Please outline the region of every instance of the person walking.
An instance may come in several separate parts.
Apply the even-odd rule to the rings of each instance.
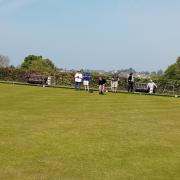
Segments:
[[[118,88],[119,76],[117,73],[118,72],[115,72],[112,77],[111,84],[111,88],[113,93],[116,93]]]
[[[75,79],[75,90],[80,90],[80,87],[82,80],[83,77],[81,72],[79,71],[77,71],[74,77]]]
[[[87,90],[89,93],[90,88],[89,87],[89,83],[91,74],[88,72],[84,72],[83,75],[83,84],[86,92]]]
[[[157,86],[151,79],[150,81],[147,85],[148,92],[151,94],[155,93],[155,88],[156,90]]]
[[[128,77],[128,81],[127,79],[128,83],[128,92],[133,92],[134,86],[134,80],[133,73],[130,73]]]

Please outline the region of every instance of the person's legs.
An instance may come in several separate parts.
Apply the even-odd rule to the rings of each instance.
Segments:
[[[85,91],[89,91],[89,81],[85,81],[83,82],[85,90]]]
[[[152,94],[153,94],[153,88],[150,88],[150,89],[149,93]]]
[[[118,80],[116,83],[115,91],[117,94],[118,87],[119,83],[118,85]]]
[[[116,91],[116,88],[114,86],[113,88],[113,93],[117,92]]]
[[[86,92],[86,83],[87,82],[83,81],[84,89]]]
[[[113,81],[111,81],[111,87],[112,93],[114,90],[113,85]]]
[[[117,93],[117,87],[114,88],[114,93]]]
[[[99,85],[99,94],[103,94],[103,85]]]
[[[88,93],[90,88],[89,87],[89,82],[88,80],[86,85],[88,86],[86,86]]]
[[[102,85],[102,94],[106,93],[105,92],[105,85]]]
[[[131,82],[130,85],[130,92],[133,92],[133,82]]]
[[[90,89],[89,86],[90,85],[87,85],[87,89],[88,93]]]
[[[115,82],[114,90],[115,94],[116,92],[117,94],[118,82]]]
[[[128,92],[130,92],[130,81],[128,84]]]
[[[114,83],[113,81],[111,87],[113,94],[115,92]]]
[[[78,86],[78,82],[75,82],[75,90],[77,90]]]
[[[102,90],[101,85],[99,85],[99,94],[101,94]]]
[[[77,90],[80,90],[80,82],[77,82],[76,87]]]
[[[84,86],[85,92],[87,88],[87,87],[85,84]]]

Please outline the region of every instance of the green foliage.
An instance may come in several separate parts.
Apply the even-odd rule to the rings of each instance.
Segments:
[[[33,71],[38,72],[44,73],[45,72],[55,72],[56,70],[56,68],[52,61],[48,59],[43,59],[43,57],[41,56],[30,55],[26,57],[25,57],[24,61],[21,65],[21,69]]]
[[[97,72],[91,72],[91,76],[98,76],[100,74]]]
[[[176,63],[173,64],[169,66],[165,72],[165,78],[169,79],[180,80],[180,57],[178,57]]]
[[[17,69],[13,67],[9,67],[11,68],[0,68],[0,80],[7,81],[11,81],[22,82],[26,82],[26,71],[25,71],[22,69]]]

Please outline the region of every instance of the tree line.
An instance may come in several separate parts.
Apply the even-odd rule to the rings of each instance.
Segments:
[[[11,68],[18,69],[24,71],[40,73],[52,73],[54,74],[58,72],[58,69],[53,62],[53,61],[47,58],[43,58],[43,56],[29,55],[28,56],[24,58],[23,62],[18,67],[14,67],[12,64],[10,67],[10,58],[9,60],[8,56],[0,55],[0,68]],[[180,80],[180,57],[178,57],[175,63],[169,66],[164,72],[151,74],[152,76],[151,78],[157,79],[158,78],[165,80]]]

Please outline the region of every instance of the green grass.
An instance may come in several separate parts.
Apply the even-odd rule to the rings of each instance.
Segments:
[[[109,93],[105,96],[98,95],[97,92],[90,94],[83,92],[75,92],[74,90],[8,85],[4,85],[0,84],[0,179],[5,180],[57,180],[144,180],[180,180],[180,99],[176,98],[148,96],[135,95],[129,94],[113,94]]]

